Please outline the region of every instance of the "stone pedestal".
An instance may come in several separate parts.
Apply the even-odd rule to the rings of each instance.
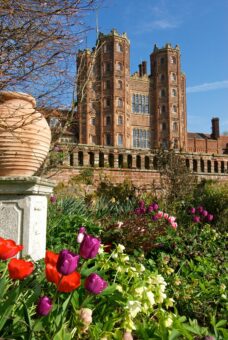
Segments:
[[[0,237],[14,240],[17,244],[21,244],[25,247],[22,252],[22,256],[30,255],[34,261],[41,259],[45,256],[46,244],[47,209],[47,196],[51,194],[55,183],[39,177],[32,176],[30,177],[0,177]]]

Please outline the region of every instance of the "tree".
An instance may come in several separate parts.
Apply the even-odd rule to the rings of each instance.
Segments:
[[[100,0],[0,0],[0,73],[1,79],[0,86],[0,90],[11,90],[22,91],[30,93],[40,100],[45,98],[45,105],[56,103],[57,106],[69,93],[73,94],[75,83],[75,75],[76,53],[80,44],[85,36],[85,33],[88,29],[83,21],[83,16],[89,11],[94,10]]]

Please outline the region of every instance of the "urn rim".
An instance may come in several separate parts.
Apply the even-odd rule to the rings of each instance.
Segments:
[[[0,103],[3,103],[8,100],[13,99],[21,99],[26,101],[30,103],[31,103],[33,108],[36,106],[36,102],[35,98],[28,94],[23,92],[5,91],[0,91]]]

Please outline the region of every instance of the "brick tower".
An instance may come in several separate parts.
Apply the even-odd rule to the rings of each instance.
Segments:
[[[83,144],[91,144],[106,145],[124,147],[129,147],[126,136],[130,134],[130,106],[129,81],[130,74],[129,63],[129,48],[130,44],[126,34],[120,35],[113,29],[110,34],[106,35],[100,33],[98,39],[96,48],[91,51],[87,50],[79,52],[77,60],[78,70],[78,109],[80,125],[80,137],[79,142]]]
[[[171,149],[177,149],[186,150],[187,139],[186,120],[186,102],[185,79],[185,75],[181,73],[180,56],[180,50],[177,45],[174,49],[170,44],[166,44],[165,47],[160,49],[155,44],[154,50],[150,57],[151,63],[151,108],[155,115],[154,124],[154,139],[151,144],[156,148]]]

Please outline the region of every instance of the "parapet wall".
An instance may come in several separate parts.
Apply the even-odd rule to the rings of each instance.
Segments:
[[[63,151],[68,149],[64,145],[59,149],[67,156],[58,167],[50,171],[46,177],[54,179],[58,182],[66,182],[73,176],[79,175],[83,169],[89,168],[93,169],[93,183],[96,187],[100,180],[107,178],[114,183],[121,183],[125,180],[129,180],[137,187],[143,190],[147,190],[154,185],[158,185],[160,181],[160,176],[157,165],[156,153],[151,150],[139,149],[125,149],[119,148],[84,145],[80,145],[71,146],[70,151]],[[198,176],[199,180],[203,178],[228,181],[228,155],[222,155],[191,153],[178,153],[185,159],[186,165],[192,173]]]

